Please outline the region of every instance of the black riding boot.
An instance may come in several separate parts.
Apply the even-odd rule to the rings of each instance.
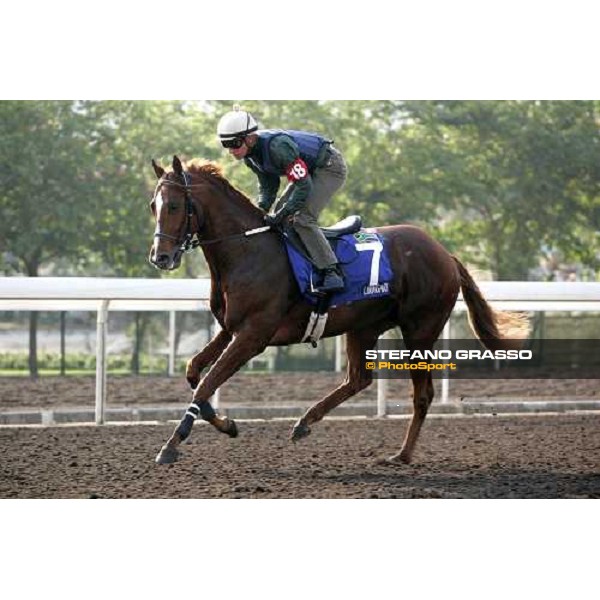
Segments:
[[[343,277],[340,274],[336,265],[328,267],[322,271],[323,275],[323,280],[321,285],[318,289],[319,292],[334,293],[343,290],[345,286]]]

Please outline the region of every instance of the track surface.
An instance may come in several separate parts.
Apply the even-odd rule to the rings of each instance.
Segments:
[[[154,465],[154,456],[174,428],[170,425],[102,426],[75,426],[55,428],[0,428],[0,498],[515,498],[600,498],[600,414],[547,416],[431,418],[425,424],[412,466],[379,465],[376,460],[398,451],[408,421],[404,419],[372,420],[327,420],[314,427],[311,436],[295,445],[288,441],[290,421],[240,422],[240,437],[231,440],[204,423],[197,423],[180,462],[170,466]]]

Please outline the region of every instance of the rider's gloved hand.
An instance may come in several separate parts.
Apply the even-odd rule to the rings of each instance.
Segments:
[[[284,211],[280,210],[279,212],[273,215],[269,214],[265,215],[263,220],[266,225],[273,226],[278,226],[282,222],[286,215]]]

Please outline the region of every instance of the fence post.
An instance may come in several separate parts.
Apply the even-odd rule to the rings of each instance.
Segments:
[[[441,386],[441,403],[447,403],[449,400],[449,383],[450,381],[448,372],[448,376],[444,376],[445,374],[442,375]],[[443,329],[442,337],[443,335],[443,350],[450,350],[451,328],[451,323],[449,317]]]
[[[169,311],[169,344],[168,367],[168,376],[172,377],[175,375],[176,339],[176,315],[175,311]]]
[[[214,393],[209,399],[214,409],[217,410],[219,406],[220,396],[220,390],[221,389],[217,388]],[[212,333],[213,338],[218,334],[221,329],[220,325],[216,318],[213,320]]]
[[[61,310],[60,315],[60,356],[61,354],[60,363],[60,372],[61,376],[65,376],[66,370],[66,312]]]
[[[335,372],[342,372],[343,348],[343,342],[344,338],[341,334],[335,337]]]
[[[98,426],[104,423],[106,395],[106,349],[107,323],[109,300],[102,300],[98,306],[97,313],[96,361],[96,385],[95,408],[95,421]]]
[[[381,377],[377,379],[377,417],[385,417],[387,414],[387,397],[388,381],[385,377]]]
[[[387,414],[387,399],[388,381],[386,377],[380,376],[377,380],[377,417],[385,417]],[[384,332],[380,338],[381,340],[388,338],[388,332]]]

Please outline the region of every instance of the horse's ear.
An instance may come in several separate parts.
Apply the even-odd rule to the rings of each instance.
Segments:
[[[173,171],[179,176],[183,175],[183,167],[181,162],[179,158],[175,155],[174,154],[172,163]]]
[[[154,169],[156,175],[158,179],[159,179],[164,176],[165,172],[165,170],[152,159],[152,165]]]

